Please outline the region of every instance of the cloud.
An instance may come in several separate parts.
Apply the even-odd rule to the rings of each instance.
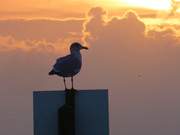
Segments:
[[[76,40],[76,41],[80,41],[82,34],[81,30],[82,28],[82,24],[83,20],[81,19],[77,19],[73,18],[75,19],[54,20],[0,20],[0,52],[3,51],[10,51],[17,50],[19,49],[23,51],[50,52],[58,52],[65,53],[70,43]]]
[[[164,46],[168,45],[172,47],[173,49],[176,45],[176,47],[180,47],[179,44],[180,46],[179,34],[177,30],[175,28],[171,27],[161,27],[163,28],[159,28],[149,29],[147,33],[147,40],[149,40],[150,38],[149,44],[153,43],[157,45],[158,46]]]
[[[180,2],[175,0],[171,0],[171,8],[172,6],[171,11],[168,17],[173,16],[179,7],[180,3]]]
[[[74,41],[81,41],[79,40],[81,36],[74,34],[72,34],[68,37],[60,38],[52,42],[53,41],[41,40],[18,40],[10,36],[0,36],[0,52],[12,52],[18,50],[20,50],[26,52],[46,53],[57,53],[64,54],[68,52],[69,45]]]
[[[152,27],[146,26],[144,22],[138,16],[134,11],[127,11],[122,17],[113,17],[110,19],[102,19],[107,17],[107,14],[98,14],[96,17],[96,13],[89,17],[88,21],[85,23],[84,28],[85,33],[89,33],[85,37],[85,41],[91,46],[91,50],[85,58],[85,68],[84,75],[81,75],[81,81],[78,82],[85,87],[101,88],[102,87],[109,88],[110,92],[111,112],[111,134],[144,134],[148,135],[152,133],[148,131],[153,131],[153,134],[160,134],[167,135],[173,132],[179,132],[179,128],[168,127],[174,123],[178,117],[180,111],[178,108],[177,110],[179,99],[176,94],[178,94],[180,86],[178,80],[180,80],[180,75],[179,71],[180,65],[179,61],[180,53],[180,42],[177,30],[173,27],[160,26]],[[171,124],[164,124],[163,120]]]
[[[56,40],[60,38],[66,37],[73,33],[81,34],[81,32],[83,20],[79,19],[75,19],[57,20],[40,20],[37,19],[33,20],[0,20],[0,36],[10,36],[19,40],[41,40],[43,39],[48,41],[52,41]]]
[[[114,17],[107,21],[105,19],[107,15],[106,15],[104,11],[101,15],[100,13],[98,12],[102,10],[99,6],[99,11],[90,16],[89,17],[88,22],[85,23],[84,27],[84,31],[85,33],[89,33],[89,39],[86,35],[87,42],[91,42],[91,38],[93,42],[95,38],[96,39],[103,41],[104,40],[100,38],[111,39],[108,41],[112,42],[111,38],[114,38],[114,40],[121,40],[121,38],[122,38],[124,42],[124,39],[130,38],[134,40],[143,38],[145,30],[145,25],[137,16],[133,11],[129,11],[124,14],[123,17],[119,18],[118,17]],[[93,11],[95,12],[96,10],[91,9],[89,15]]]
[[[96,40],[104,42],[104,41],[108,42],[117,41],[116,44],[121,43],[129,45],[130,44],[127,43],[132,42],[136,43],[138,41],[151,42],[153,40],[150,40],[152,36],[151,34],[158,36],[153,38],[155,39],[162,40],[164,41],[163,37],[166,37],[165,41],[166,40],[172,41],[172,45],[173,47],[173,43],[178,44],[179,40],[178,38],[179,34],[179,29],[175,30],[179,27],[177,26],[170,26],[162,24],[163,25],[150,26],[152,25],[146,26],[146,25],[134,11],[126,11],[122,17],[113,17],[109,19],[107,19],[107,15],[105,11],[99,7],[94,8],[96,9],[91,9],[88,14],[90,16],[84,24],[84,32],[85,38],[87,42],[95,42]],[[177,43],[173,42],[177,40]],[[94,11],[93,14],[90,12]],[[158,45],[162,45],[164,44],[160,44]],[[95,10],[99,9],[98,10],[98,11]],[[142,43],[143,42],[139,43],[142,44]],[[132,40],[127,40],[130,39]],[[147,43],[150,44],[152,43]]]

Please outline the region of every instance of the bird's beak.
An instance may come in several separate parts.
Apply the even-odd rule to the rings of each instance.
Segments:
[[[82,46],[82,49],[84,49],[88,50],[88,47],[84,46]]]

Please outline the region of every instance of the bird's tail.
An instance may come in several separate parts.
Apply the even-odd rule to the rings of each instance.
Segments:
[[[52,75],[56,74],[55,73],[55,72],[56,71],[52,70],[47,74]]]

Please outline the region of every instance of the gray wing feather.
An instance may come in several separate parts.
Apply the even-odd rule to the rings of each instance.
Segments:
[[[55,64],[54,66],[54,70],[59,73],[65,76],[68,76],[70,74],[74,74],[79,71],[76,70],[80,70],[81,66],[81,60],[80,62],[77,58],[70,56],[72,55],[68,55],[64,57],[62,57],[57,59]]]

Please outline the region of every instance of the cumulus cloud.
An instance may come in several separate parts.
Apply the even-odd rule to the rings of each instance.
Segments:
[[[180,65],[178,58],[180,57],[180,42],[177,30],[173,26],[171,27],[162,26],[150,27],[146,26],[144,22],[139,18],[137,14],[132,11],[127,11],[122,17],[113,17],[110,19],[102,19],[107,17],[107,14],[99,14],[93,13],[93,15],[89,16],[88,22],[85,23],[84,30],[88,34],[85,38],[86,42],[91,45],[91,50],[86,58],[85,57],[86,63],[85,75],[80,77],[85,81],[80,85],[98,88],[98,86],[110,88],[111,92],[111,108],[112,110],[111,115],[112,127],[111,125],[112,134],[151,134],[146,131],[154,131],[153,134],[162,134],[167,135],[173,132],[179,132],[178,128],[169,127],[168,124],[162,124],[164,120],[172,126],[178,117],[178,112],[180,112],[177,108],[179,100],[176,94],[180,94],[179,91],[180,86],[178,80],[180,80],[180,75],[179,71]],[[120,124],[121,130],[116,126]],[[173,118],[169,116],[173,114]],[[162,118],[162,113],[164,117]]]
[[[99,12],[104,10],[99,7],[98,12],[90,15],[88,20],[84,26],[84,32],[89,33],[85,38],[87,43],[91,45],[93,50],[93,56],[97,56],[96,60],[103,61],[99,64],[103,65],[102,67],[107,69],[111,67],[114,72],[113,76],[120,76],[125,73],[129,74],[130,72],[134,74],[138,74],[138,72],[145,72],[150,75],[148,72],[149,67],[146,65],[152,65],[157,64],[157,62],[161,63],[168,57],[168,59],[175,59],[173,53],[177,55],[176,57],[179,58],[178,54],[180,42],[178,32],[172,27],[163,27],[159,26],[153,27],[147,27],[144,22],[140,19],[136,13],[132,11],[128,11],[121,17],[113,17],[107,21],[107,19],[102,19],[108,17],[103,11],[101,15]],[[125,72],[129,67],[129,73]],[[165,67],[159,67],[160,69],[167,68]],[[97,11],[92,9],[90,11]],[[171,64],[168,65],[168,61],[166,61],[168,66]],[[125,67],[122,71],[123,66],[122,65]],[[121,71],[118,70],[118,68],[121,69]],[[103,75],[105,71],[101,73]],[[130,64],[125,66],[127,63]],[[125,71],[121,74],[120,72]],[[176,66],[176,63],[173,64]],[[157,71],[153,71],[156,73]],[[154,75],[156,76],[160,74]]]
[[[116,39],[124,43],[124,40],[128,38],[136,40],[142,39],[147,40],[149,35],[147,35],[153,31],[154,31],[154,34],[159,34],[160,30],[162,33],[159,35],[164,35],[164,31],[169,36],[177,37],[179,31],[177,31],[175,30],[177,26],[168,26],[162,25],[153,27],[149,26],[146,26],[145,24],[134,11],[126,11],[122,17],[112,17],[112,18],[108,20],[106,12],[101,8],[100,7],[96,7],[96,8],[90,10],[88,14],[89,16],[88,21],[84,23],[84,32],[89,34],[89,37],[86,35],[87,42],[91,40],[92,38],[92,41],[95,41],[93,37],[97,37],[99,36],[101,38],[105,36],[107,36],[107,37],[104,37],[108,39],[108,37],[111,39],[111,37],[119,37]],[[97,8],[98,10],[96,14],[96,12]],[[94,11],[93,12],[93,13],[90,12]]]

